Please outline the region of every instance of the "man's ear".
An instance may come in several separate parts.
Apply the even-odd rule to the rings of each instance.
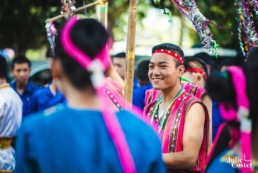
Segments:
[[[61,64],[59,60],[52,60],[51,62],[51,66],[52,78],[56,80],[57,80],[61,79],[62,75],[61,76],[62,72],[62,69]]]
[[[200,81],[203,77],[204,74],[197,73],[197,80]]]
[[[184,73],[185,69],[184,65],[182,65],[177,68],[178,70],[179,77],[183,77],[182,76]]]

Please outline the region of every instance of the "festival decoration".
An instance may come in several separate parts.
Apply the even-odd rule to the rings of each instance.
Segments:
[[[254,12],[255,10],[256,17],[258,17],[258,1],[256,0],[248,0],[248,2],[250,5],[251,7],[252,5]]]
[[[50,23],[46,23],[45,27],[46,29],[48,41],[49,41],[51,50],[51,55],[53,56],[55,55],[54,51],[55,53],[54,48],[55,50],[55,36],[57,31],[53,22],[48,22]]]
[[[235,7],[237,8],[238,22],[238,38],[240,43],[240,47],[244,56],[248,56],[247,55],[251,49],[258,46],[258,37],[254,23],[252,14],[250,10],[250,7],[253,6],[253,8],[256,14],[257,14],[258,11],[257,10],[258,5],[256,0],[250,1],[252,0],[236,0],[235,3]]]
[[[60,13],[64,15],[66,19],[68,19],[74,16],[75,16],[75,12],[76,8],[74,4],[75,4],[75,0],[61,0],[62,6],[61,12]]]
[[[208,49],[217,56],[218,56],[217,50],[218,44],[216,44],[216,42],[213,38],[213,36],[205,22],[208,22],[214,25],[219,28],[222,28],[217,25],[213,23],[202,14],[198,8],[194,0],[171,0],[171,1],[186,19],[190,20],[189,21],[194,27],[200,37],[202,45],[203,43],[204,48]]]
[[[169,10],[165,8],[163,8],[163,14],[168,15],[169,19],[169,21],[168,19],[169,23],[172,23],[173,21],[172,16],[172,12]]]
[[[87,9],[86,7],[84,10],[84,14],[86,18],[88,16]],[[83,6],[86,6],[86,0],[83,0]]]

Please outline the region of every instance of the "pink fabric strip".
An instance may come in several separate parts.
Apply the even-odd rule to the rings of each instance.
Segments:
[[[122,167],[124,173],[135,173],[137,172],[135,167],[132,155],[131,155],[129,147],[126,141],[126,139],[122,129],[116,117],[113,112],[109,111],[109,109],[103,109],[103,115],[104,121],[106,125],[110,135],[114,143],[117,150],[118,154]],[[103,105],[107,105],[107,103],[105,102],[103,94],[102,89],[97,89],[97,93],[100,98],[101,98],[102,104]]]
[[[247,109],[249,110],[249,102],[246,95],[246,84],[245,75],[241,68],[233,66],[231,67],[229,67],[228,70],[230,71],[234,82],[235,90],[237,93],[237,102],[238,106],[243,106]]]
[[[236,93],[238,110],[242,107],[243,107],[248,110],[249,110],[249,103],[246,94],[246,82],[245,75],[242,69],[238,67],[231,66],[228,69],[232,77],[232,78]],[[240,145],[241,152],[241,156],[242,160],[241,163],[244,164],[247,160],[251,160],[251,132],[241,132],[240,138],[241,140],[241,147]],[[239,122],[240,120],[238,116],[238,112],[231,107],[230,109],[226,109],[226,105],[224,104],[220,104],[219,106],[223,119],[224,119],[228,121],[232,120],[237,121]],[[241,167],[240,169],[241,173],[251,173],[251,169],[246,167]],[[232,142],[234,142],[238,141],[238,139],[234,139],[236,140]],[[235,131],[235,133],[239,133],[239,131]],[[233,129],[232,129],[230,130],[235,130]]]
[[[248,111],[249,109],[249,102],[246,95],[246,81],[244,73],[242,69],[238,67],[232,67],[234,66],[228,68],[228,69],[231,73],[232,78],[234,82],[235,89],[237,97],[238,110],[241,107],[245,107]],[[241,132],[241,156],[242,160],[241,163],[244,164],[249,164],[251,163],[247,161],[251,161],[251,132]],[[241,167],[240,170],[243,173],[250,173],[252,172],[250,168],[246,167]]]
[[[84,53],[78,48],[74,45],[70,38],[70,31],[75,23],[77,22],[77,19],[75,18],[71,18],[66,24],[62,31],[61,36],[61,41],[65,52],[68,54],[78,62],[83,68],[88,69],[88,68],[91,63],[91,59]]]
[[[62,31],[61,37],[61,41],[65,52],[68,54],[78,62],[83,68],[88,69],[91,63],[91,58],[90,58],[83,52],[77,47],[75,46],[70,37],[70,32],[73,26],[78,20],[74,17],[75,18],[71,18],[66,24]],[[108,44],[106,44],[103,48],[97,56],[96,54],[96,58],[99,59],[105,70],[108,66],[109,62],[108,48]]]
[[[232,78],[234,85],[237,97],[237,103],[238,107],[242,106],[249,110],[249,105],[248,100],[246,96],[246,83],[244,74],[241,68],[232,66],[233,67],[229,67],[228,70],[232,76]],[[219,106],[222,114],[223,119],[229,121],[239,121],[238,114],[237,116],[237,111],[232,108],[229,110],[225,107],[229,107],[228,106],[224,104],[220,104]]]
[[[241,163],[247,165],[248,165],[252,164],[251,155],[251,133],[243,132],[241,132],[241,159],[242,157]],[[252,173],[252,171],[250,167],[249,168],[247,167],[241,167],[241,173]]]

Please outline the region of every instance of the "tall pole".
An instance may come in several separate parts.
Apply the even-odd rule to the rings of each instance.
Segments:
[[[106,29],[107,27],[107,4],[108,6],[107,0],[100,0],[99,7],[100,14],[99,17],[100,22],[105,26]]]
[[[136,26],[136,0],[130,0],[129,14],[128,21],[128,27],[127,42],[126,61],[126,79],[125,84],[126,82],[125,94],[125,98],[129,104],[125,106],[128,108],[131,108],[132,104],[133,83],[134,73],[135,54],[135,44]]]

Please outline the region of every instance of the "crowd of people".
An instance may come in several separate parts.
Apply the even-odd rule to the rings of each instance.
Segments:
[[[0,56],[0,172],[34,173],[93,172],[161,173],[166,172],[204,172],[213,173],[224,172],[229,173],[238,172],[245,173],[258,172],[258,138],[257,113],[258,93],[256,89],[258,85],[258,48],[253,48],[244,62],[243,57],[230,60],[226,59],[219,64],[208,54],[202,53],[186,58],[183,51],[179,46],[169,43],[162,43],[153,46],[151,59],[140,62],[136,70],[135,81],[133,92],[133,108],[129,109],[124,99],[126,68],[126,54],[122,52],[110,57],[109,52],[110,47],[108,31],[95,19],[80,19],[72,18],[63,25],[55,41],[55,55],[51,60],[52,82],[43,87],[37,86],[29,81],[31,63],[27,58],[21,56],[14,58],[11,64],[11,71],[15,80],[7,84],[7,70],[8,66],[4,58]]]

